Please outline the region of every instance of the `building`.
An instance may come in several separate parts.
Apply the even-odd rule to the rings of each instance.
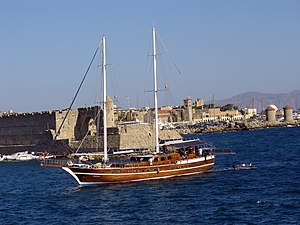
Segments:
[[[220,108],[213,108],[209,109],[195,109],[194,118],[196,119],[193,121],[198,122],[208,122],[227,121],[237,121],[243,119],[243,117],[239,112],[238,110],[231,110],[221,111]]]

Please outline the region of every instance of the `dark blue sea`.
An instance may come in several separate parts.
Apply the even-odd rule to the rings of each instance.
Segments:
[[[186,177],[155,181],[87,188],[79,188],[73,178],[61,169],[41,167],[37,162],[0,163],[0,224],[152,224],[278,224],[300,224],[300,127],[292,128],[275,128],[249,131],[209,134],[200,134],[200,138],[214,143],[216,147],[235,150],[236,155],[218,155],[216,162],[216,169],[221,169],[241,162],[252,163],[257,166],[257,170],[212,172]]]

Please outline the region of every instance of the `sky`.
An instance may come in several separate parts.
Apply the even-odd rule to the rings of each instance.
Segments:
[[[267,93],[286,93],[300,88],[300,1],[296,0],[176,0],[88,0],[0,0],[0,111],[5,112],[11,110],[18,112],[44,111],[68,108],[83,77],[102,36],[106,35],[107,45],[107,59],[108,93],[113,99],[116,105],[124,108],[133,107],[152,106],[153,102],[152,92],[153,88],[152,71],[151,29],[154,25],[157,30],[158,88],[164,91],[159,92],[159,105],[175,105],[182,104],[184,98],[189,97],[193,99],[202,98],[208,103],[212,98],[219,99],[229,98],[235,95],[250,91],[257,91]],[[97,54],[86,80],[73,107],[81,107],[99,104],[101,100],[101,54]]]

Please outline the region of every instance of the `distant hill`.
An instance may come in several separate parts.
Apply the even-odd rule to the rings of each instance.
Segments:
[[[215,103],[216,106],[222,106],[228,104],[232,104],[239,107],[239,108],[252,107],[252,105],[256,108],[257,108],[259,112],[265,109],[267,106],[272,104],[277,106],[279,110],[280,109],[287,105],[291,105],[294,111],[295,110],[300,109],[300,90],[296,90],[289,93],[274,94],[255,92],[249,92],[240,94],[228,99],[216,100]]]

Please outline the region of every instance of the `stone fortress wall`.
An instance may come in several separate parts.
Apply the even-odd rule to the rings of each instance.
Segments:
[[[0,154],[10,154],[16,152],[17,150],[21,151],[26,150],[35,150],[37,144],[41,145],[46,144],[51,136],[48,131],[51,129],[55,129],[55,112],[41,112],[39,113],[26,113],[12,114],[4,115],[0,116]]]
[[[0,154],[11,154],[20,151],[43,151],[48,150],[49,152],[57,150],[55,149],[48,149],[54,146],[54,148],[61,148],[60,144],[55,143],[53,139],[61,124],[68,110],[56,110],[52,111],[29,113],[13,113],[0,115]],[[91,122],[92,118],[98,111],[98,107],[87,107],[89,108],[71,109],[56,139],[58,143],[63,141],[68,144],[72,140],[76,140],[76,138],[80,138],[86,134],[88,129],[94,126],[88,125],[96,121]],[[62,149],[58,150],[62,152]]]
[[[153,124],[140,124],[138,125],[134,125],[121,127],[119,128],[120,132],[120,148],[125,149],[146,147],[150,149],[154,148],[155,144],[155,128]],[[163,140],[170,139],[178,139],[182,137],[179,134],[176,130],[160,130],[159,133],[159,139]]]
[[[155,141],[154,138],[155,133],[153,124],[133,124],[129,125],[108,128],[108,148],[117,149],[137,149],[146,148],[154,150]],[[85,152],[89,152],[97,151],[99,150],[95,148],[103,149],[103,136],[88,136],[83,140],[70,142],[70,147],[77,150],[80,145],[81,149],[77,153]],[[159,137],[161,140],[172,139],[177,139],[182,138],[176,130],[159,130]]]
[[[70,110],[60,131],[55,141],[53,140],[67,113],[67,110],[60,110],[32,113],[22,113],[6,114],[0,115],[0,154],[10,154],[21,151],[47,151],[56,154],[63,154],[75,152],[80,145],[82,149],[77,152],[93,151],[97,151],[103,147],[103,136],[101,136],[103,132],[103,111],[97,106],[93,107],[88,107]],[[107,117],[108,123],[108,147],[117,149],[142,148],[148,147],[150,148],[154,146],[154,129],[153,125],[147,124],[138,124],[124,125],[115,127],[113,109],[111,106]],[[174,130],[161,130],[159,136],[160,139],[176,139],[182,137]],[[99,130],[97,130],[97,123],[99,123]],[[99,132],[100,136],[95,135]]]

